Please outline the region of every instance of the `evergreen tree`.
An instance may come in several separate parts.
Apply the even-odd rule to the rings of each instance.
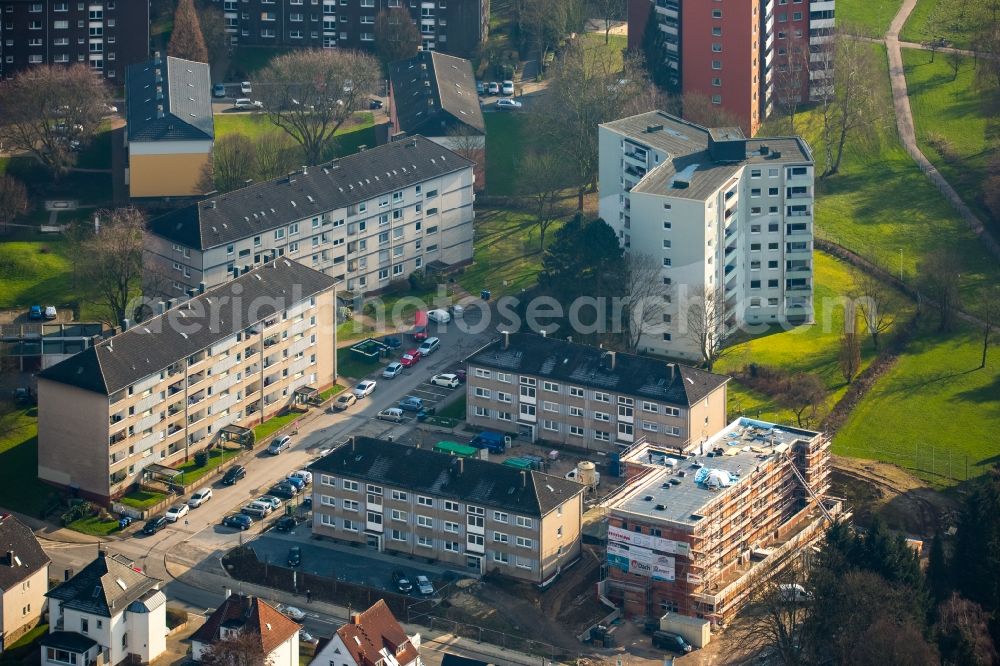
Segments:
[[[1000,468],[995,467],[985,479],[976,484],[965,500],[959,521],[953,560],[956,583],[963,596],[979,603],[988,614],[995,614],[1000,608]]]
[[[204,63],[208,63],[208,53],[198,15],[195,9],[193,0],[179,0],[175,13],[172,33],[168,48],[168,55],[175,57]]]
[[[939,533],[935,533],[930,549],[928,567],[926,573],[929,593],[934,604],[939,604],[947,599],[951,591],[951,573],[944,549],[943,541]]]

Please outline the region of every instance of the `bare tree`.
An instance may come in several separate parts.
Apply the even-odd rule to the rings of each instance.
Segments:
[[[179,0],[175,11],[171,38],[167,49],[170,56],[204,63],[208,63],[208,53],[198,14],[194,6],[194,0]]]
[[[416,54],[421,43],[420,33],[413,21],[408,10],[400,7],[380,11],[375,22],[374,35],[376,52],[384,65],[411,57]]]
[[[598,17],[604,21],[605,27],[605,44],[609,43],[610,30],[614,22],[626,19],[626,4],[625,0],[591,0],[591,5],[592,11],[596,12]]]
[[[582,0],[516,0],[513,7],[517,32],[527,50],[537,52],[539,55],[558,44],[560,40],[575,29],[582,19]]]
[[[272,666],[273,660],[265,654],[261,635],[250,631],[242,631],[231,635],[227,638],[215,641],[208,648],[202,652],[200,663],[206,666]]]
[[[244,134],[234,133],[222,137],[215,142],[213,149],[211,162],[205,166],[208,181],[201,185],[202,191],[216,190],[220,192],[228,192],[244,186],[247,180],[252,179],[255,175],[255,160],[256,152],[254,142]]]
[[[706,127],[729,127],[740,126],[739,119],[721,106],[713,103],[709,97],[695,92],[686,92],[681,97],[682,115],[684,119]]]
[[[826,400],[826,388],[822,380],[816,373],[799,373],[791,376],[786,392],[779,396],[779,401],[795,413],[798,426],[803,427],[809,423],[815,417],[819,407]],[[803,416],[808,412],[804,424]]]
[[[723,290],[717,287],[713,288],[697,287],[689,292],[679,303],[682,317],[681,329],[688,339],[698,347],[705,368],[711,371],[715,363],[724,355],[725,321],[725,299]]]
[[[518,189],[521,194],[531,205],[539,231],[539,250],[544,250],[546,233],[553,222],[557,219],[560,208],[559,204],[561,193],[570,179],[562,159],[553,152],[531,151],[525,155],[518,167],[519,176]]]
[[[102,122],[109,96],[108,91],[100,78],[95,76],[87,65],[75,64],[69,67],[58,65],[38,65],[22,71],[13,78],[0,83],[0,138],[7,150],[26,151],[58,178],[76,163],[76,150],[91,140]]]
[[[857,333],[852,331],[843,333],[840,342],[840,348],[838,362],[839,369],[846,382],[850,384],[860,369],[861,363],[861,345]]]
[[[879,62],[879,56],[870,43],[853,37],[849,28],[842,26],[832,38],[832,60],[834,69],[832,85],[821,89],[820,104],[823,146],[826,163],[822,177],[838,174],[847,140],[858,132],[869,132],[881,124],[885,116],[882,89],[871,82],[880,80],[883,64]]]
[[[950,597],[938,606],[938,620],[934,628],[945,659],[943,663],[985,666],[997,663],[998,655],[989,631],[989,616],[979,604],[961,597],[956,592]]]
[[[895,313],[898,309],[896,296],[893,288],[870,273],[859,269],[853,272],[853,281],[852,296],[872,341],[875,351],[879,349],[880,336],[892,326],[895,320]]]
[[[809,607],[808,601],[795,591],[806,582],[806,577],[800,566],[794,565],[773,576],[750,585],[751,592],[739,623],[734,624],[738,644],[743,652],[750,655],[768,653],[773,655],[775,662],[787,666],[798,666],[806,661],[804,650],[804,626],[808,617]]]
[[[622,308],[622,333],[623,343],[627,351],[635,353],[643,336],[648,334],[651,329],[663,323],[665,311],[661,260],[650,254],[639,252],[630,252],[625,257],[625,271],[623,283]]]
[[[380,76],[377,60],[368,55],[354,51],[339,49],[314,49],[296,51],[276,57],[258,76],[256,86],[269,118],[275,125],[285,131],[302,146],[306,163],[313,164],[320,162],[336,131],[357,111],[363,108]]]
[[[458,125],[448,132],[448,147],[462,157],[474,163],[474,180],[476,188],[481,188],[485,183],[485,135],[465,125]]]
[[[809,101],[808,96],[810,64],[810,47],[807,34],[790,31],[785,41],[785,55],[777,64],[774,74],[773,93],[775,104],[789,119],[791,133],[795,134],[795,117],[800,106]]]
[[[255,138],[255,178],[260,181],[264,181],[284,175],[301,164],[301,149],[289,135],[283,132],[275,130],[261,133]]]
[[[7,227],[17,216],[25,214],[29,207],[29,201],[25,185],[19,180],[8,174],[0,174],[0,231],[7,232]]]
[[[921,261],[918,267],[919,280],[921,289],[936,305],[939,315],[939,331],[946,332],[952,329],[957,311],[960,305],[961,260],[954,251],[946,247],[939,247]]]
[[[133,207],[98,212],[99,230],[82,230],[74,241],[75,266],[82,283],[87,285],[93,299],[105,312],[106,321],[113,325],[128,317],[128,305],[140,286],[143,268],[142,260],[145,225],[142,213]]]
[[[219,7],[202,0],[198,9],[198,13],[200,17],[200,27],[207,53],[207,62],[213,67],[218,67],[224,60],[229,52],[229,36],[226,31],[225,19],[223,12]]]
[[[985,368],[990,345],[994,342],[993,336],[1000,321],[1000,286],[994,284],[986,292],[975,311],[979,319],[982,332],[982,351],[980,369]]]

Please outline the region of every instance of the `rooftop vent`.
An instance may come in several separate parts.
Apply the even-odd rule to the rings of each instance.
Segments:
[[[651,124],[647,125],[646,132],[649,133],[654,133],[663,130],[664,126],[661,124]]]

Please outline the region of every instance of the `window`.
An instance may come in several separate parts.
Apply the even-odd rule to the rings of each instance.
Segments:
[[[520,516],[516,516],[516,525],[522,528],[531,529],[533,526],[533,522],[532,518],[528,517]]]
[[[551,382],[545,381],[543,384],[543,390],[550,392],[559,392],[560,388],[559,384]]]
[[[476,368],[474,372],[475,376],[479,378],[490,379],[491,377],[491,371],[480,368]]]
[[[460,512],[460,507],[459,503],[453,501],[445,500],[444,503],[444,510],[451,512]]]
[[[417,535],[416,542],[417,546],[429,548],[433,548],[433,539],[427,536],[423,535]]]
[[[404,511],[393,509],[390,515],[391,519],[395,521],[406,522],[408,519],[408,512]]]
[[[593,395],[593,399],[598,402],[610,403],[610,397],[607,393],[599,392],[595,391]]]
[[[493,551],[493,560],[498,563],[509,564],[509,554],[505,552],[499,551]]]
[[[721,70],[722,68],[722,62],[718,60],[713,60],[711,64],[712,69],[715,70]]]
[[[433,520],[430,516],[420,515],[418,513],[417,517],[417,526],[427,528],[433,528]]]
[[[543,411],[558,413],[559,412],[559,408],[557,404],[552,402],[547,401],[543,401]]]
[[[459,525],[460,524],[448,521],[444,521],[444,531],[448,533],[458,533],[459,529]]]
[[[434,501],[432,498],[423,496],[417,496],[417,504],[421,506],[434,507]]]
[[[603,412],[596,412],[596,410],[593,414],[593,418],[598,421],[606,422],[610,422],[610,414]]]
[[[722,44],[720,43],[713,43],[712,46],[712,52],[722,52]]]
[[[395,501],[408,501],[408,495],[406,492],[395,490],[391,490],[391,498]]]
[[[505,383],[511,383],[511,377],[510,373],[497,372],[496,377],[497,381]]]
[[[508,523],[508,514],[503,512],[493,511],[493,520],[504,524]]]
[[[559,432],[559,426],[558,422],[550,420],[543,420],[543,429],[554,432]]]
[[[343,508],[345,511],[358,512],[359,510],[359,501],[354,500],[343,499]]]
[[[570,396],[574,397],[583,398],[584,396],[584,389],[577,387],[572,387],[572,385],[569,389]]]
[[[584,433],[584,429],[579,426],[571,425],[569,428],[570,435],[579,437],[583,437]]]
[[[582,408],[578,407],[574,407],[570,406],[569,409],[569,415],[573,417],[583,417],[584,412]]]
[[[354,481],[345,479],[343,482],[343,489],[351,491],[355,491],[355,492],[359,490],[359,485],[357,481]]]
[[[474,391],[476,397],[487,399],[491,399],[491,390],[480,387],[475,387]]]
[[[454,552],[456,553],[461,552],[461,548],[460,543],[448,541],[444,541],[444,550],[450,552]]]
[[[534,544],[533,539],[525,537],[517,536],[515,542],[517,547],[525,548],[529,549],[533,548]]]
[[[496,394],[497,401],[504,403],[512,403],[512,393],[500,392],[499,390]]]

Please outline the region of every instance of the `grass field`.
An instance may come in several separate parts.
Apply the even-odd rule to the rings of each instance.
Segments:
[[[487,132],[486,165],[486,192],[491,196],[510,196],[516,194],[518,168],[522,152],[522,140],[521,133],[526,117],[518,113],[489,112],[484,114]]]
[[[990,214],[981,201],[981,188],[986,177],[988,164],[998,145],[997,136],[1000,131],[1000,119],[989,109],[982,90],[976,90],[974,64],[972,58],[962,58],[962,64],[957,77],[953,78],[953,71],[946,56],[938,54],[932,64],[930,52],[904,48],[902,54],[918,144],[924,153],[981,219],[990,220]]]
[[[947,337],[928,330],[911,345],[908,351],[860,404],[834,439],[834,452],[889,461],[908,467],[927,469],[929,463],[942,475],[948,464],[960,478],[967,457],[970,477],[986,472],[989,464],[1000,459],[1000,445],[997,438],[1000,422],[1000,354],[995,346],[985,369],[979,369],[983,341],[977,331],[965,330]],[[923,470],[920,475],[932,481],[945,481]]]
[[[814,281],[815,323],[759,336],[734,346],[715,368],[716,372],[731,373],[750,363],[779,367],[790,372],[817,373],[823,380],[829,393],[826,403],[817,413],[816,421],[821,420],[848,388],[839,370],[838,363],[840,337],[844,329],[844,301],[852,283],[852,276],[849,266],[822,252],[814,252]],[[734,381],[729,386],[729,412],[731,416],[742,414],[779,422],[794,423],[796,419],[791,411],[783,408],[770,397],[756,393]],[[875,355],[870,339],[862,336],[862,370],[868,366]]]
[[[326,159],[355,153],[362,144],[371,147],[375,145],[374,116],[371,112],[359,112],[349,125],[344,126],[336,133],[332,153]],[[223,113],[214,115],[216,136],[217,139],[231,133],[240,133],[253,138],[268,132],[279,132],[283,131],[274,126],[264,113]]]
[[[15,428],[0,438],[0,507],[15,510],[37,518],[47,506],[55,491],[37,479],[37,410],[33,408],[16,413]]]
[[[260,442],[303,415],[299,412],[290,411],[283,414],[277,415],[271,418],[259,425],[253,428],[256,443]]]
[[[873,36],[881,36],[887,31],[892,19],[898,11],[903,0],[838,0],[836,6],[836,12],[838,24],[843,23],[858,27],[866,34]],[[791,5],[776,7],[779,12],[789,9]]]
[[[177,483],[184,485],[194,482],[208,474],[223,464],[226,460],[230,460],[240,452],[239,448],[227,449],[214,448],[210,451],[207,463],[198,467],[193,456],[186,462],[176,468],[182,473],[175,479]]]
[[[67,525],[69,529],[86,534],[96,536],[106,536],[119,529],[119,523],[118,519],[101,520],[100,516],[92,516],[79,519]]]
[[[539,248],[539,238],[534,216],[528,213],[501,209],[477,209],[476,236],[473,264],[457,279],[464,289],[475,296],[483,289],[490,289],[493,298],[518,293],[523,289],[533,286],[541,269],[542,254]],[[554,223],[547,231],[547,242],[552,238],[560,223]]]
[[[26,307],[36,303],[44,304],[63,305],[76,300],[72,270],[72,262],[69,256],[69,243],[56,237],[43,241],[12,241],[0,243],[0,308]]]
[[[604,63],[603,53],[609,54],[612,71],[620,71],[623,67],[623,53],[627,46],[627,35],[610,35],[606,45],[603,32],[597,33],[592,32],[581,35],[585,52],[595,51],[596,53],[591,59]]]
[[[157,492],[151,492],[137,489],[119,499],[120,503],[138,510],[144,510],[154,506],[166,498],[165,494]]]
[[[911,13],[900,34],[900,40],[919,43],[942,36],[941,34],[930,34],[930,19],[935,8],[939,2],[947,2],[951,0],[917,0],[916,6]],[[954,47],[967,49],[971,47],[972,35],[965,32],[956,32],[950,31],[943,36],[949,40]],[[838,2],[838,12],[841,6]]]

